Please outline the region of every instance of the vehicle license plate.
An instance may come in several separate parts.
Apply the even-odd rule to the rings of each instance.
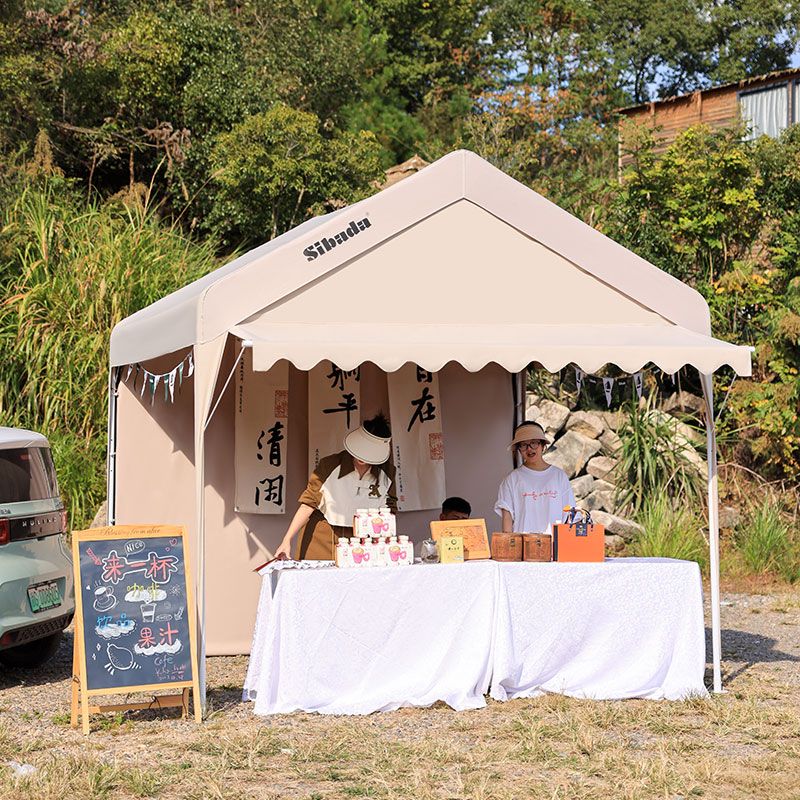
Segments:
[[[29,587],[27,591],[31,610],[35,613],[51,609],[61,605],[62,600],[56,581],[50,581]]]

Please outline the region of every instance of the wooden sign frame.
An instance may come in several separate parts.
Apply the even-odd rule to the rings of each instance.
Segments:
[[[464,538],[464,560],[491,559],[491,554],[485,520],[481,518],[476,519],[452,520],[443,520],[431,521],[430,526],[432,538],[437,541],[441,538],[459,536]]]
[[[71,727],[77,727],[80,716],[84,735],[89,735],[89,714],[98,713],[181,706],[184,720],[188,715],[189,689],[193,690],[195,722],[200,722],[202,718],[198,677],[196,622],[193,588],[187,543],[188,539],[185,527],[161,525],[122,525],[72,532],[72,543],[75,596],[76,600],[71,709]],[[120,539],[137,539],[142,540],[165,537],[181,539],[186,597],[186,618],[188,623],[191,675],[189,679],[180,681],[88,689],[85,631],[85,622],[83,614],[83,581],[81,576],[79,544],[86,542],[101,542]],[[180,694],[154,696],[152,700],[144,702],[103,705],[89,705],[89,698],[94,696],[156,691],[165,689],[182,689]]]

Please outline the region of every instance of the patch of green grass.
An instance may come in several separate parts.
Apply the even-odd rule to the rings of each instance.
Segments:
[[[747,509],[745,518],[736,533],[735,542],[737,549],[748,568],[755,573],[776,572],[786,581],[793,584],[800,580],[800,544],[790,534],[790,528],[782,518],[780,507],[771,497],[766,496],[760,505],[754,505]]]
[[[632,550],[635,556],[673,558],[698,562],[703,572],[707,569],[709,554],[708,543],[701,532],[705,524],[700,516],[685,505],[674,506],[672,500],[664,494],[659,494],[648,497],[636,518],[645,531],[633,541]]]

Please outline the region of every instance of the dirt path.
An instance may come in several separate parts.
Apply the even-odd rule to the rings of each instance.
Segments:
[[[49,797],[269,798],[286,797],[331,798],[356,796],[445,798],[586,797],[629,797],[800,798],[800,593],[783,590],[769,595],[723,593],[722,618],[724,696],[682,703],[576,701],[555,697],[490,704],[485,710],[457,713],[445,707],[406,710],[357,718],[336,718],[299,714],[257,719],[239,698],[247,667],[247,657],[213,658],[208,661],[209,718],[200,726],[177,719],[174,712],[139,712],[93,719],[93,732],[88,739],[69,727],[71,632],[54,660],[45,669],[29,673],[13,669],[0,674],[0,796]],[[12,761],[34,765],[36,773],[25,779],[2,767]]]

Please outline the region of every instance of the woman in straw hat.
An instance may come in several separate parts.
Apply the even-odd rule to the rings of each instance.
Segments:
[[[541,426],[532,422],[525,422],[517,426],[509,449],[519,452],[523,461],[522,465],[513,470],[501,483],[495,509],[502,519],[502,531],[520,533],[551,533],[551,524],[562,521],[564,505],[575,506],[575,497],[567,475],[563,470],[546,462],[543,455],[550,443]]]
[[[391,434],[388,420],[380,413],[344,436],[344,451],[322,458],[310,478],[306,489],[299,499],[300,505],[275,555],[291,557],[292,539],[303,528],[297,549],[297,559],[320,560],[334,559],[336,538],[343,536],[352,536],[353,517],[358,509],[388,507],[395,511],[397,504],[394,485],[394,470],[389,462]]]

